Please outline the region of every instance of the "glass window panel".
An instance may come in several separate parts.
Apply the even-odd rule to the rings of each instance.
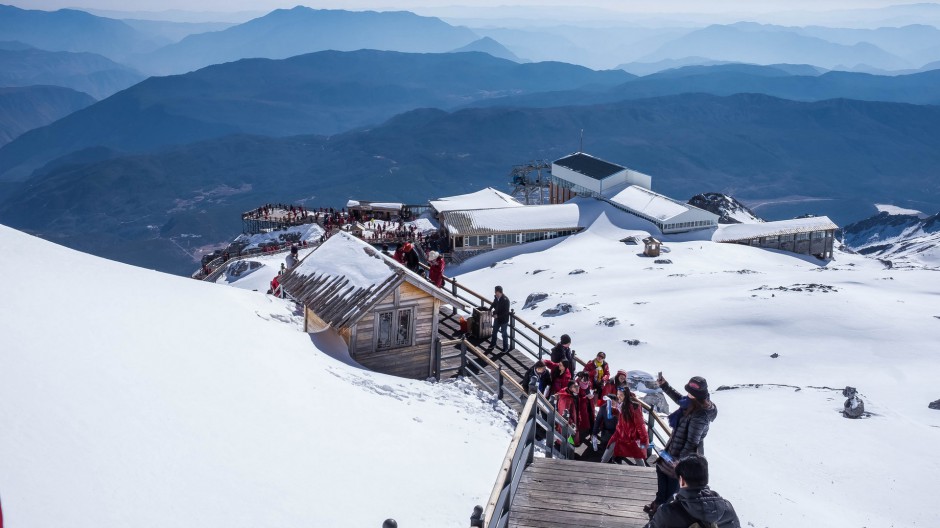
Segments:
[[[377,335],[377,349],[391,348],[392,332],[393,311],[378,312]]]
[[[406,346],[410,345],[411,337],[411,332],[412,312],[409,308],[405,310],[399,310],[398,313],[397,329],[395,339],[395,346]]]

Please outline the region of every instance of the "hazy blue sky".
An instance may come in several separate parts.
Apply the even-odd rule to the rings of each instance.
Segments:
[[[760,12],[798,9],[803,10],[825,10],[851,8],[879,7],[902,3],[913,3],[914,0],[818,0],[714,0],[707,2],[696,0],[562,0],[460,0],[447,2],[426,0],[367,0],[304,2],[293,0],[70,0],[6,0],[12,4],[23,8],[44,9],[54,9],[73,7],[127,11],[157,11],[169,9],[180,9],[196,11],[267,11],[272,9],[302,5],[324,8],[370,9],[387,10],[392,9],[437,8],[453,5],[484,7],[506,5],[535,6],[588,6],[621,11],[644,12]]]

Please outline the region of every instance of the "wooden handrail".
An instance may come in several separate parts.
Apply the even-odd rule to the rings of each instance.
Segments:
[[[498,372],[502,372],[501,368],[493,360],[486,356],[484,352],[474,345],[468,342],[466,344],[468,350],[470,350],[482,360],[492,367]],[[525,388],[517,381],[513,377],[502,374],[505,379],[523,393],[524,395],[526,392]]]
[[[533,394],[529,396],[521,414],[520,419],[508,448],[489,499],[486,506],[483,519],[488,523],[494,518],[495,510],[504,487],[507,480],[512,478],[511,472],[514,459],[520,443],[523,439],[523,435],[536,403],[537,396]]]

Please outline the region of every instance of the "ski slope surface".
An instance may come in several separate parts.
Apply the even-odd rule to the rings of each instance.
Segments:
[[[465,527],[473,506],[487,499],[514,427],[505,409],[464,383],[431,384],[371,373],[333,359],[343,344],[329,337],[303,334],[300,316],[288,302],[255,292],[166,275],[82,254],[0,226],[0,297],[4,306],[0,326],[0,491],[5,521],[12,527],[326,527],[371,527],[392,516],[404,527]]]

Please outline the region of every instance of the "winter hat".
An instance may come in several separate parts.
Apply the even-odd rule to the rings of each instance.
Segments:
[[[440,254],[436,251],[430,251],[428,255],[428,259],[431,261],[437,260]]]
[[[703,378],[699,376],[696,376],[691,378],[685,386],[685,390],[691,395],[693,396],[698,400],[706,400],[710,397],[708,390],[707,381]]]
[[[407,252],[411,251],[412,248],[413,250],[413,245],[409,242],[410,243],[405,243],[403,247],[404,251]]]
[[[571,339],[569,335],[565,334],[563,334],[560,339],[560,344],[569,344],[571,343]]]

